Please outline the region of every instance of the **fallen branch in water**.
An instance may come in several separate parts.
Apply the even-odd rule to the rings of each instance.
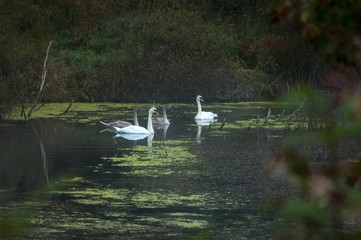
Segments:
[[[271,108],[269,108],[268,111],[267,117],[266,117],[263,125],[265,125],[268,121],[271,114]]]
[[[223,130],[222,129],[224,126],[227,119],[228,118],[224,118],[222,124],[219,129],[219,130]]]
[[[288,120],[289,120],[301,109],[302,109],[307,98],[308,97],[305,97],[299,108],[298,108],[289,116]]]
[[[34,112],[38,111],[39,109],[45,105],[45,103],[42,103],[41,105],[34,110]]]
[[[67,109],[62,113],[63,115],[67,113],[70,109],[73,103],[73,100],[72,100],[69,105]]]
[[[284,117],[286,110],[283,110],[282,114],[280,115],[278,119],[280,120]]]

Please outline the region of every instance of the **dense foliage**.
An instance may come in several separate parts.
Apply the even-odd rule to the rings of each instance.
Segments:
[[[278,21],[294,28],[302,37],[310,42],[315,50],[332,67],[324,77],[327,82],[337,88],[338,98],[331,97],[327,94],[312,89],[306,88],[291,95],[296,102],[304,101],[304,116],[311,125],[317,127],[308,132],[303,132],[285,140],[285,149],[271,156],[267,164],[274,173],[283,174],[290,177],[302,190],[302,196],[294,200],[287,199],[281,203],[283,211],[292,221],[294,228],[290,229],[288,222],[284,239],[357,239],[361,238],[360,217],[361,179],[360,146],[361,118],[360,109],[361,93],[359,72],[361,68],[361,46],[360,42],[361,26],[359,19],[361,8],[360,2],[355,0],[343,1],[324,1],[312,0],[308,1],[292,0],[282,2],[274,11],[274,15]],[[352,147],[353,151],[345,151],[344,146]]]
[[[0,78],[1,112],[5,112],[14,104],[31,103],[39,91],[40,77],[47,47],[50,41],[54,40],[49,57],[45,87],[42,96],[42,101],[87,101],[160,102],[193,101],[196,94],[200,93],[206,95],[208,100],[244,100],[261,99],[285,90],[287,85],[297,81],[311,81],[318,78],[314,71],[315,65],[320,65],[307,45],[285,33],[272,28],[268,12],[273,1],[258,0],[232,1],[216,0],[212,1],[194,0],[172,1],[101,1],[93,0],[67,1],[50,0],[46,1],[0,0]]]

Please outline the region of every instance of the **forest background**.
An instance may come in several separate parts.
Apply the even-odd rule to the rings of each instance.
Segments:
[[[50,42],[53,41],[48,55],[46,81],[41,97],[42,102],[100,101],[135,102],[193,102],[196,94],[207,95],[207,101],[216,101],[265,100],[288,92],[290,86],[305,85],[316,87],[325,87],[323,80],[329,68],[324,59],[319,58],[309,43],[296,34],[288,24],[278,26],[273,22],[281,13],[271,14],[271,9],[280,1],[258,0],[227,1],[223,0],[139,1],[67,0],[0,0],[0,117],[12,110],[15,105],[33,102],[39,90],[45,55]]]

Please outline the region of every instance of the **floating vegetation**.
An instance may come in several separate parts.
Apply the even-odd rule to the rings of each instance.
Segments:
[[[219,120],[211,125],[212,130],[218,129],[222,126],[221,130],[225,132],[230,129],[248,129],[252,128],[285,129],[289,130],[306,129],[317,125],[315,118],[311,121],[307,118],[294,114],[297,112],[285,114],[286,110],[291,106],[283,103],[278,104],[267,102],[239,102],[237,103],[231,103],[211,104],[202,106],[206,110],[213,110],[219,114]],[[99,120],[110,121],[121,119],[132,121],[132,110],[135,104],[111,103],[73,103],[69,111],[64,114],[64,110],[70,105],[67,103],[51,103],[45,104],[32,114],[32,119],[41,118],[63,120],[69,122],[96,124]],[[170,104],[174,110],[169,114],[193,119],[196,109],[195,104]],[[144,120],[147,116],[147,109],[154,104],[143,104],[136,104],[142,109],[139,113],[139,119]],[[20,106],[6,117],[10,120],[24,120],[19,113],[21,108]],[[272,114],[267,114],[267,108],[269,112],[272,108]]]
[[[122,174],[156,177],[162,175],[179,174],[187,172],[187,174],[197,174],[192,170],[185,167],[190,164],[195,162],[197,159],[195,155],[190,152],[181,140],[168,140],[165,146],[154,151],[149,155],[149,146],[137,146],[137,151],[133,151],[128,154],[124,154],[120,157],[116,157],[104,158],[106,160],[112,162],[113,166],[124,167],[131,168],[127,172]]]
[[[34,119],[41,118],[65,120],[65,121],[74,122],[85,123],[94,122],[100,120],[110,119],[129,118],[131,119],[132,111],[134,104],[112,103],[73,103],[69,111],[65,115],[64,112],[67,108],[69,104],[67,103],[49,103],[44,105],[36,111],[34,111],[31,118]],[[21,106],[15,108],[13,112],[7,116],[7,119],[12,120],[24,120],[24,118],[20,116]],[[141,109],[147,109],[152,104],[135,104],[140,106]],[[146,116],[146,111],[141,111],[139,116]]]
[[[172,121],[166,136],[157,129],[151,143],[144,139],[134,142],[121,138],[113,138],[112,133],[99,133],[101,125],[94,127],[101,120],[131,119],[133,104],[119,104],[97,103],[88,104],[74,103],[66,114],[61,114],[68,104],[47,104],[33,113],[32,118],[42,118],[57,119],[62,121],[28,121],[35,125],[47,151],[49,176],[51,185],[50,193],[46,199],[31,207],[30,227],[27,231],[24,239],[50,239],[56,237],[66,239],[73,236],[85,239],[97,239],[101,238],[114,239],[125,238],[142,239],[147,238],[154,239],[160,236],[167,239],[190,239],[197,234],[203,233],[218,234],[217,239],[227,239],[232,231],[240,236],[253,235],[242,231],[264,222],[264,218],[256,216],[253,199],[259,200],[268,182],[254,170],[259,166],[259,159],[253,155],[256,150],[267,151],[268,145],[262,145],[262,137],[257,138],[257,131],[245,132],[249,125],[257,120],[257,115],[262,116],[261,123],[266,116],[270,104],[250,103],[250,108],[247,103],[211,104],[204,107],[219,114],[220,118],[210,126],[202,126],[198,136],[198,127],[193,118],[196,110],[195,104],[172,104],[173,110],[169,114]],[[272,109],[272,113],[268,118],[265,128],[278,129],[278,117],[283,109]],[[139,114],[140,124],[144,123],[148,111],[144,111]],[[39,165],[38,172],[43,180],[43,166]],[[245,141],[256,141],[260,148],[256,144],[244,145]],[[140,104],[141,109],[147,109],[151,104]],[[60,174],[56,172],[65,169],[66,173]],[[259,188],[252,187],[255,184],[261,184]],[[29,138],[33,136],[33,132],[29,131]],[[39,152],[34,152],[35,160]],[[23,148],[28,147],[24,141]]]

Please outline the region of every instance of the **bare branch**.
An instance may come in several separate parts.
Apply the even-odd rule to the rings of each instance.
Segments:
[[[41,98],[41,96],[46,79],[47,71],[47,69],[46,68],[49,54],[50,48],[53,42],[53,39],[49,44],[47,50],[45,58],[43,65],[43,72],[42,72],[40,88],[37,96],[34,101],[28,114],[28,117],[30,117],[35,108],[37,104]]]
[[[296,113],[297,112],[301,109],[302,109],[307,98],[308,97],[305,97],[299,108],[298,108],[289,116],[288,120],[290,120]]]

